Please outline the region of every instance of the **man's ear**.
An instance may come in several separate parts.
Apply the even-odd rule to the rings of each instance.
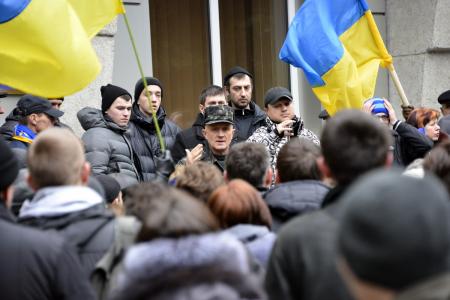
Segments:
[[[316,162],[318,167],[322,174],[324,178],[333,178],[332,172],[331,171],[323,156],[320,156],[320,157],[316,159]]]
[[[89,177],[91,173],[91,167],[89,163],[88,162],[84,162],[82,167],[80,176],[81,182],[83,185],[87,185],[89,180]]]
[[[202,131],[203,136],[205,137],[206,130],[203,128]]]
[[[386,169],[388,169],[392,167],[394,159],[393,152],[391,151],[389,151],[386,157],[385,166]]]
[[[230,181],[228,177],[227,171],[225,170],[223,174],[224,179],[227,184],[229,181]]]
[[[201,104],[199,104],[199,111],[203,114],[204,114],[205,106]]]
[[[272,167],[269,166],[267,170],[266,171],[264,181],[264,186],[266,187],[270,187],[271,183],[272,183],[272,179],[274,171],[273,172]],[[276,181],[278,176],[278,172],[276,171],[275,171],[275,179]],[[278,183],[277,181],[275,182]]]
[[[0,191],[0,195],[2,200],[3,200],[5,205],[7,209],[11,208],[14,194],[14,187],[12,184],[6,188],[2,191]]]

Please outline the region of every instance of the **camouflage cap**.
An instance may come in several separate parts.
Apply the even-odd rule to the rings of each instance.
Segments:
[[[205,116],[205,119],[204,124],[206,125],[218,123],[226,123],[233,124],[234,117],[234,113],[232,108],[230,106],[224,105],[212,105],[214,106],[209,106],[205,108],[204,112]]]

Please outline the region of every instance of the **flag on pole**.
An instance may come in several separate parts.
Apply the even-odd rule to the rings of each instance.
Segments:
[[[72,7],[72,1],[64,0],[0,0],[0,84],[5,85],[23,92],[47,98],[66,96],[81,90],[94,80],[100,71],[101,67],[95,52],[92,47],[90,39],[119,12],[122,7],[120,0],[101,1],[91,0],[78,0],[76,6]],[[92,16],[102,15],[101,21],[95,20],[88,22],[87,16]],[[88,7],[86,3],[95,3]]]
[[[302,69],[315,94],[329,114],[333,115],[338,111],[345,108],[361,108],[364,100],[373,97],[379,66],[387,67],[392,62],[392,58],[386,49],[371,12],[365,0],[306,0],[294,17],[279,55],[280,59],[294,66]]]

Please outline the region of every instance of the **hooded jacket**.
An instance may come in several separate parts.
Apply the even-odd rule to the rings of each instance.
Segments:
[[[273,223],[272,228],[276,233],[282,225],[295,216],[308,212],[320,209],[323,199],[330,189],[319,181],[313,180],[299,180],[279,184],[265,194],[264,199],[268,206],[272,215]]]
[[[155,157],[161,156],[161,150],[154,123],[152,118],[145,115],[140,110],[136,102],[134,102],[132,110],[132,114],[129,125],[130,129],[131,144],[136,156],[138,169],[143,181],[149,181],[155,178],[156,174],[156,164]],[[166,149],[170,149],[174,145],[176,134],[182,130],[173,122],[166,118],[166,113],[161,105],[157,112],[157,118],[160,129],[165,142]]]
[[[2,202],[0,204],[0,238],[1,242],[0,253],[0,263],[2,271],[0,281],[1,299],[6,300],[14,300],[19,299],[23,300],[58,299],[85,300],[96,299],[86,276],[82,270],[74,249],[64,241],[61,237],[17,224]]]
[[[102,199],[97,193],[88,187],[78,186],[64,186],[60,187],[49,187],[41,189],[37,192],[31,201],[25,201],[19,213],[19,222],[23,224],[46,230],[56,231],[70,243],[76,246],[83,269],[86,273],[86,275],[90,275],[96,264],[102,257],[113,243],[114,233],[114,219],[113,215],[107,212]]]
[[[266,226],[249,224],[240,224],[229,228],[224,231],[234,236],[239,240],[247,247],[249,251],[258,262],[265,268],[266,268],[270,255],[273,245],[276,239],[276,235],[270,231]]]
[[[97,109],[86,107],[79,111],[77,115],[79,122],[86,131],[82,137],[85,147],[86,159],[91,164],[93,175],[106,174],[111,174],[119,183],[122,189],[139,182],[139,175],[134,163],[132,146],[127,135],[127,128],[119,126],[107,117],[103,115],[101,111]]]
[[[138,244],[129,249],[123,262],[123,271],[118,278],[118,287],[112,294],[112,299],[190,299],[194,300],[219,299],[265,299],[264,294],[259,284],[259,279],[252,269],[248,254],[244,246],[236,239],[226,233],[213,234],[193,235],[180,238],[161,238]]]

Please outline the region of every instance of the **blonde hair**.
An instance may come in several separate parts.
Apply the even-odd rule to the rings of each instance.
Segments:
[[[31,145],[28,151],[27,162],[30,175],[36,187],[41,188],[51,186],[75,185],[80,183],[82,169],[85,161],[84,148],[81,140],[77,137],[68,129],[56,128],[51,128],[40,133]]]

